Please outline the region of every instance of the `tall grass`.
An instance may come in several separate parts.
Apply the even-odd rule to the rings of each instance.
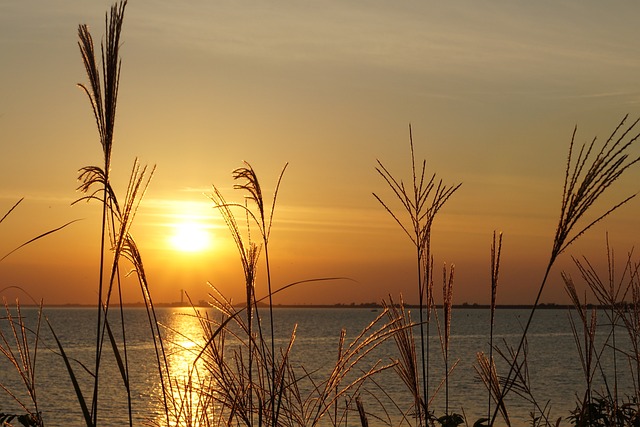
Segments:
[[[233,171],[233,180],[241,180],[239,184],[234,185],[235,189],[243,190],[248,193],[247,200],[252,201],[258,210],[255,214],[247,205],[228,204],[219,190],[214,187],[214,193],[210,196],[215,206],[221,213],[232,235],[240,256],[245,278],[246,302],[248,335],[253,336],[253,312],[257,315],[258,333],[262,336],[261,324],[258,311],[258,307],[255,303],[255,285],[257,265],[261,249],[264,248],[265,258],[270,331],[271,357],[275,357],[275,337],[273,309],[273,296],[270,261],[269,256],[269,241],[277,197],[281,181],[287,166],[285,165],[278,178],[273,197],[273,201],[268,212],[266,211],[264,197],[260,183],[254,170],[251,165],[245,162],[245,167],[238,168]],[[251,219],[251,223],[257,226],[262,240],[262,247],[251,241],[250,222],[247,220],[247,243],[243,239],[242,234],[231,208],[235,206],[243,208],[246,217]],[[269,379],[270,397],[269,407],[275,408],[276,373],[275,360],[272,359]],[[254,347],[250,339],[248,349],[249,361],[248,366],[249,382],[250,386],[253,381],[252,376]],[[277,424],[278,411],[273,408],[271,412],[273,426]],[[250,406],[252,405],[252,391],[250,387],[249,392]],[[250,407],[250,413],[252,413],[254,408]]]
[[[638,333],[637,323],[639,307],[634,295],[638,288],[638,273],[640,265],[634,261],[632,252],[628,253],[621,275],[616,270],[614,251],[610,247],[607,238],[607,270],[605,275],[601,274],[587,258],[580,259],[574,258],[574,262],[586,287],[584,303],[579,298],[574,281],[567,272],[562,273],[566,289],[578,314],[579,324],[570,316],[571,325],[585,380],[585,389],[583,397],[578,401],[572,417],[576,425],[587,425],[603,418],[617,424],[640,423],[638,368],[640,357],[638,345]],[[619,394],[619,377],[633,378],[634,390],[632,395],[624,397]],[[605,352],[610,352],[612,380],[607,374],[602,362]],[[620,328],[628,333],[628,345],[622,346],[616,338],[616,333]],[[605,386],[604,390],[597,391],[594,384],[597,375]],[[587,304],[588,294],[595,300],[590,309]],[[598,320],[598,312],[604,313],[606,319],[604,323]],[[627,359],[625,364],[618,363],[619,358]],[[605,332],[597,331],[605,327]]]
[[[28,327],[22,314],[21,307],[18,299],[16,299],[16,312],[14,316],[7,301],[3,296],[4,307],[6,316],[2,319],[8,324],[11,333],[7,334],[0,327],[0,353],[15,369],[24,387],[30,402],[26,402],[18,396],[16,392],[0,382],[0,388],[27,413],[23,414],[14,414],[0,413],[0,425],[9,425],[14,419],[26,426],[40,427],[44,425],[37,397],[36,364],[41,335],[40,334],[43,319],[42,300],[38,305],[37,320],[34,330]],[[0,258],[0,263],[19,250],[39,240],[65,228],[77,221],[69,221],[63,225],[39,234],[29,239],[10,250]],[[12,205],[0,218],[0,226],[25,199],[21,198]],[[24,292],[20,287],[10,286],[0,289],[0,293],[9,289],[15,289]]]
[[[101,185],[102,199],[102,216],[100,254],[100,263],[98,279],[97,321],[96,332],[94,384],[91,406],[91,424],[95,424],[97,417],[100,364],[102,353],[104,330],[103,311],[105,264],[105,257],[108,227],[108,215],[114,199],[110,183],[111,158],[113,142],[121,62],[119,53],[120,45],[120,38],[126,4],[126,1],[112,7],[110,16],[105,18],[106,35],[105,40],[101,45],[102,71],[102,82],[99,68],[94,50],[94,45],[92,36],[87,25],[80,25],[78,29],[79,42],[78,43],[89,82],[89,85],[79,84],[89,99],[96,122],[99,138],[103,153],[103,166],[89,166],[81,169],[81,179],[84,179],[82,190],[89,191],[90,185],[95,184]]]
[[[585,219],[595,204],[623,174],[640,161],[640,157],[632,157],[629,152],[640,135],[634,130],[640,118],[625,126],[628,117],[625,116],[602,145],[598,149],[596,137],[589,144],[583,144],[575,158],[574,147],[577,127],[574,129],[570,144],[565,173],[559,221],[556,228],[549,259],[517,348],[508,373],[504,381],[498,401],[502,402],[513,385],[523,348],[537,308],[553,266],[560,255],[574,242],[596,224],[634,198],[634,194],[611,206],[593,219]],[[492,424],[496,417],[498,409],[496,408],[492,417]]]
[[[273,308],[273,295],[271,271],[271,265],[269,255],[269,241],[273,220],[273,216],[281,181],[288,164],[284,166],[278,178],[273,195],[273,200],[268,213],[266,212],[264,199],[259,181],[255,172],[251,165],[245,162],[245,166],[234,170],[233,175],[234,180],[240,180],[241,182],[233,187],[248,192],[247,199],[255,203],[258,211],[253,217],[261,235],[265,258],[270,328],[271,355],[275,358],[275,334]],[[276,387],[276,374],[274,361],[272,361],[271,378],[271,382],[272,392]],[[259,254],[257,247],[253,244],[252,254],[249,254],[257,261]],[[278,410],[272,412],[272,424],[277,426]],[[271,392],[271,398],[275,399],[275,393]],[[247,307],[249,312],[249,300],[247,300]],[[269,404],[274,407],[275,402],[273,401]],[[255,292],[255,285],[251,287]],[[252,210],[247,210],[248,214]]]
[[[304,367],[296,368],[290,362],[296,336],[296,327],[292,331],[286,346],[276,352],[274,330],[273,295],[290,287],[314,281],[336,280],[341,278],[308,279],[288,284],[276,290],[272,288],[267,250],[275,205],[284,170],[280,174],[275,187],[272,205],[267,216],[261,186],[256,174],[249,164],[245,162],[245,167],[233,171],[233,178],[245,180],[234,188],[249,191],[248,199],[256,204],[257,213],[244,203],[228,202],[216,186],[210,197],[228,227],[237,248],[244,274],[246,299],[242,308],[237,308],[215,286],[210,296],[212,304],[221,315],[220,320],[200,318],[207,340],[198,356],[214,380],[213,388],[217,390],[215,400],[222,418],[245,425],[315,425],[328,416],[336,426],[346,420],[348,412],[357,409],[362,422],[366,419],[364,405],[355,403],[358,394],[368,379],[394,365],[376,362],[367,369],[360,368],[367,356],[383,342],[394,334],[396,319],[384,322],[386,311],[379,316],[348,344],[343,330],[337,344],[337,358],[326,379],[318,379],[313,372],[308,372]],[[264,248],[267,287],[265,296],[259,297],[256,288],[256,271],[262,248]],[[270,334],[269,340],[264,337],[259,305],[263,300],[268,303]],[[261,239],[261,246],[251,239],[251,226],[257,226]],[[228,354],[226,350],[232,343],[240,344],[240,349]],[[234,212],[237,208],[246,223],[243,228]],[[339,404],[344,398],[345,406]],[[361,375],[354,377],[359,370]]]
[[[393,338],[399,353],[394,369],[399,378],[403,381],[409,392],[412,399],[412,404],[409,408],[408,413],[412,412],[417,416],[426,410],[427,405],[422,399],[422,395],[420,385],[419,367],[417,358],[416,343],[413,331],[414,324],[411,318],[410,312],[406,311],[404,302],[401,299],[400,304],[395,304],[391,296],[388,303],[382,302],[389,316],[389,320],[397,322],[396,329]],[[403,414],[402,418],[407,420],[408,414]]]
[[[391,216],[410,240],[415,250],[416,256],[417,279],[419,310],[420,347],[421,355],[420,359],[422,370],[422,403],[416,408],[418,419],[421,425],[426,424],[429,411],[429,331],[430,319],[433,302],[433,256],[431,252],[431,234],[434,221],[437,214],[450,197],[460,188],[461,184],[447,186],[440,180],[436,181],[436,175],[426,176],[426,159],[418,168],[416,163],[411,125],[409,128],[409,136],[411,160],[411,182],[407,187],[403,181],[395,178],[378,159],[376,170],[386,183],[400,203],[403,214],[397,213],[375,193],[372,194]],[[426,309],[426,319],[424,313]]]
[[[166,395],[173,385],[167,366],[166,355],[151,296],[141,254],[130,232],[138,207],[155,169],[141,166],[135,159],[131,172],[123,203],[119,202],[111,183],[111,164],[121,64],[120,43],[126,0],[112,6],[109,13],[105,15],[105,38],[101,45],[101,68],[96,58],[92,36],[87,25],[80,25],[78,29],[79,47],[89,84],[78,84],[88,97],[96,123],[103,156],[101,166],[85,166],[79,170],[80,192],[87,194],[75,202],[97,200],[102,206],[102,221],[100,229],[100,257],[98,277],[96,338],[95,348],[94,381],[90,406],[87,405],[75,378],[75,374],[59,342],[60,351],[63,355],[88,426],[97,426],[98,417],[101,364],[105,342],[109,345],[117,363],[126,393],[129,425],[133,426],[132,402],[126,330],[123,308],[121,273],[121,259],[130,260],[139,284],[147,312],[155,350],[165,409],[170,403]],[[114,296],[118,301],[121,328],[119,339],[114,333],[107,318]],[[107,268],[106,255],[109,250],[113,253],[111,266]]]
[[[449,385],[450,363],[449,357],[450,345],[450,336],[453,302],[454,265],[450,267],[449,274],[447,274],[446,264],[443,268],[443,327],[441,343],[444,365],[445,391],[445,414],[446,418],[450,415],[449,410]]]
[[[0,383],[0,388],[26,412],[22,415],[10,414],[0,414],[0,425],[8,425],[15,417],[23,426],[44,426],[41,412],[38,403],[36,372],[36,366],[38,350],[40,343],[40,328],[42,324],[42,304],[40,304],[34,331],[29,329],[26,324],[19,303],[16,303],[16,312],[14,316],[5,298],[4,303],[6,321],[10,328],[11,334],[6,334],[0,327],[0,352],[11,364],[17,373],[28,396],[29,402],[23,401],[15,391]]]
[[[474,367],[480,378],[488,391],[487,413],[487,417],[478,419],[475,424],[478,427],[482,426],[491,419],[492,413],[491,407],[493,399],[500,394],[500,385],[494,361],[494,337],[495,315],[497,304],[497,295],[502,247],[502,233],[499,233],[496,239],[496,233],[494,230],[490,253],[490,287],[491,291],[490,310],[489,333],[489,351],[488,356],[483,352],[476,353],[476,364]],[[498,409],[507,423],[509,424],[508,414],[504,405]]]
[[[497,293],[499,278],[500,262],[502,246],[502,233],[499,233],[497,241],[495,232],[494,230],[491,251],[491,290],[490,313],[489,352],[489,368],[490,376],[493,376],[492,370],[493,364],[494,336],[495,314],[497,303]],[[488,409],[487,422],[491,417],[491,405],[492,399],[491,394],[491,390],[489,390],[488,404]]]

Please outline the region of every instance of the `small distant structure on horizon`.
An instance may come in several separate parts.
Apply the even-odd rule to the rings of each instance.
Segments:
[[[185,291],[184,289],[180,289],[180,298],[179,302],[175,302],[169,303],[170,306],[179,307],[183,307],[187,306],[187,303],[185,303]]]

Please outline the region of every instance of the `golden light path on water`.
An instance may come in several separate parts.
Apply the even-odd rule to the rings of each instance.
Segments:
[[[159,403],[154,425],[166,425],[168,416],[169,426],[182,427],[193,427],[209,425],[214,415],[212,402],[215,392],[211,377],[202,360],[198,358],[205,342],[204,334],[206,318],[191,307],[175,307],[161,325],[162,329],[167,365],[167,374],[164,386],[166,391],[167,405]],[[154,394],[162,397],[162,384],[158,383]]]

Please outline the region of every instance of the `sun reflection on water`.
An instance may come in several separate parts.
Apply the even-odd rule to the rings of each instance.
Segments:
[[[198,358],[205,342],[201,320],[198,313],[191,308],[177,307],[172,310],[162,324],[163,328],[163,343],[166,356],[166,373],[164,383],[167,400],[165,405],[162,398],[162,390],[163,384],[158,383],[154,394],[160,397],[160,401],[158,405],[158,413],[152,425],[164,426],[168,422],[170,426],[181,427],[197,427],[211,425],[213,418],[213,402],[215,389],[211,376],[205,367],[202,360]]]

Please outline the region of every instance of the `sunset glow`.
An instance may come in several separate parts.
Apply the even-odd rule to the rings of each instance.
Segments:
[[[184,252],[197,252],[205,250],[211,247],[212,243],[212,237],[210,232],[206,229],[204,225],[196,222],[188,221],[178,223],[173,226],[173,233],[170,238],[169,241],[173,249]]]
[[[257,289],[264,293],[264,258],[268,249],[275,281],[279,285],[316,277],[347,277],[354,280],[330,293],[325,286],[297,286],[277,294],[278,303],[324,304],[377,301],[402,294],[407,302],[416,303],[414,252],[409,239],[372,193],[380,196],[394,213],[403,214],[403,206],[376,170],[377,160],[408,188],[412,177],[409,127],[411,123],[416,164],[426,161],[426,175],[447,186],[463,183],[433,222],[433,265],[456,263],[456,302],[487,303],[489,244],[494,231],[504,232],[500,303],[528,304],[535,295],[558,222],[569,145],[576,125],[575,149],[596,137],[601,144],[627,113],[630,121],[640,116],[640,40],[636,23],[640,2],[617,7],[595,0],[556,2],[382,2],[295,2],[286,0],[276,3],[195,1],[182,8],[171,2],[128,2],[120,42],[121,69],[109,177],[119,203],[124,206],[133,159],[155,170],[131,228],[157,301],[175,301],[177,289],[188,289],[195,300],[208,299],[208,281],[223,288],[230,298],[242,298],[244,277],[237,244],[208,196],[216,187],[228,202],[258,209],[231,173],[247,161],[256,171],[268,216],[279,172],[288,164],[279,188],[269,244],[260,255]],[[109,2],[42,2],[37,9],[29,2],[0,2],[0,78],[3,101],[0,105],[0,218],[22,196],[25,201],[0,226],[0,256],[32,237],[75,220],[72,225],[11,255],[0,264],[0,286],[17,285],[49,303],[93,303],[96,292],[86,278],[98,276],[102,210],[98,200],[75,204],[78,169],[103,163],[103,151],[91,104],[77,84],[90,85],[78,46],[78,24],[88,24],[99,56]],[[543,296],[544,301],[567,302],[560,271],[574,268],[571,256],[606,260],[605,235],[620,254],[637,245],[640,197],[598,223],[562,254]],[[588,222],[639,190],[640,168],[633,166],[582,220]],[[255,223],[248,230],[242,209],[233,210],[245,240],[261,240]]]

